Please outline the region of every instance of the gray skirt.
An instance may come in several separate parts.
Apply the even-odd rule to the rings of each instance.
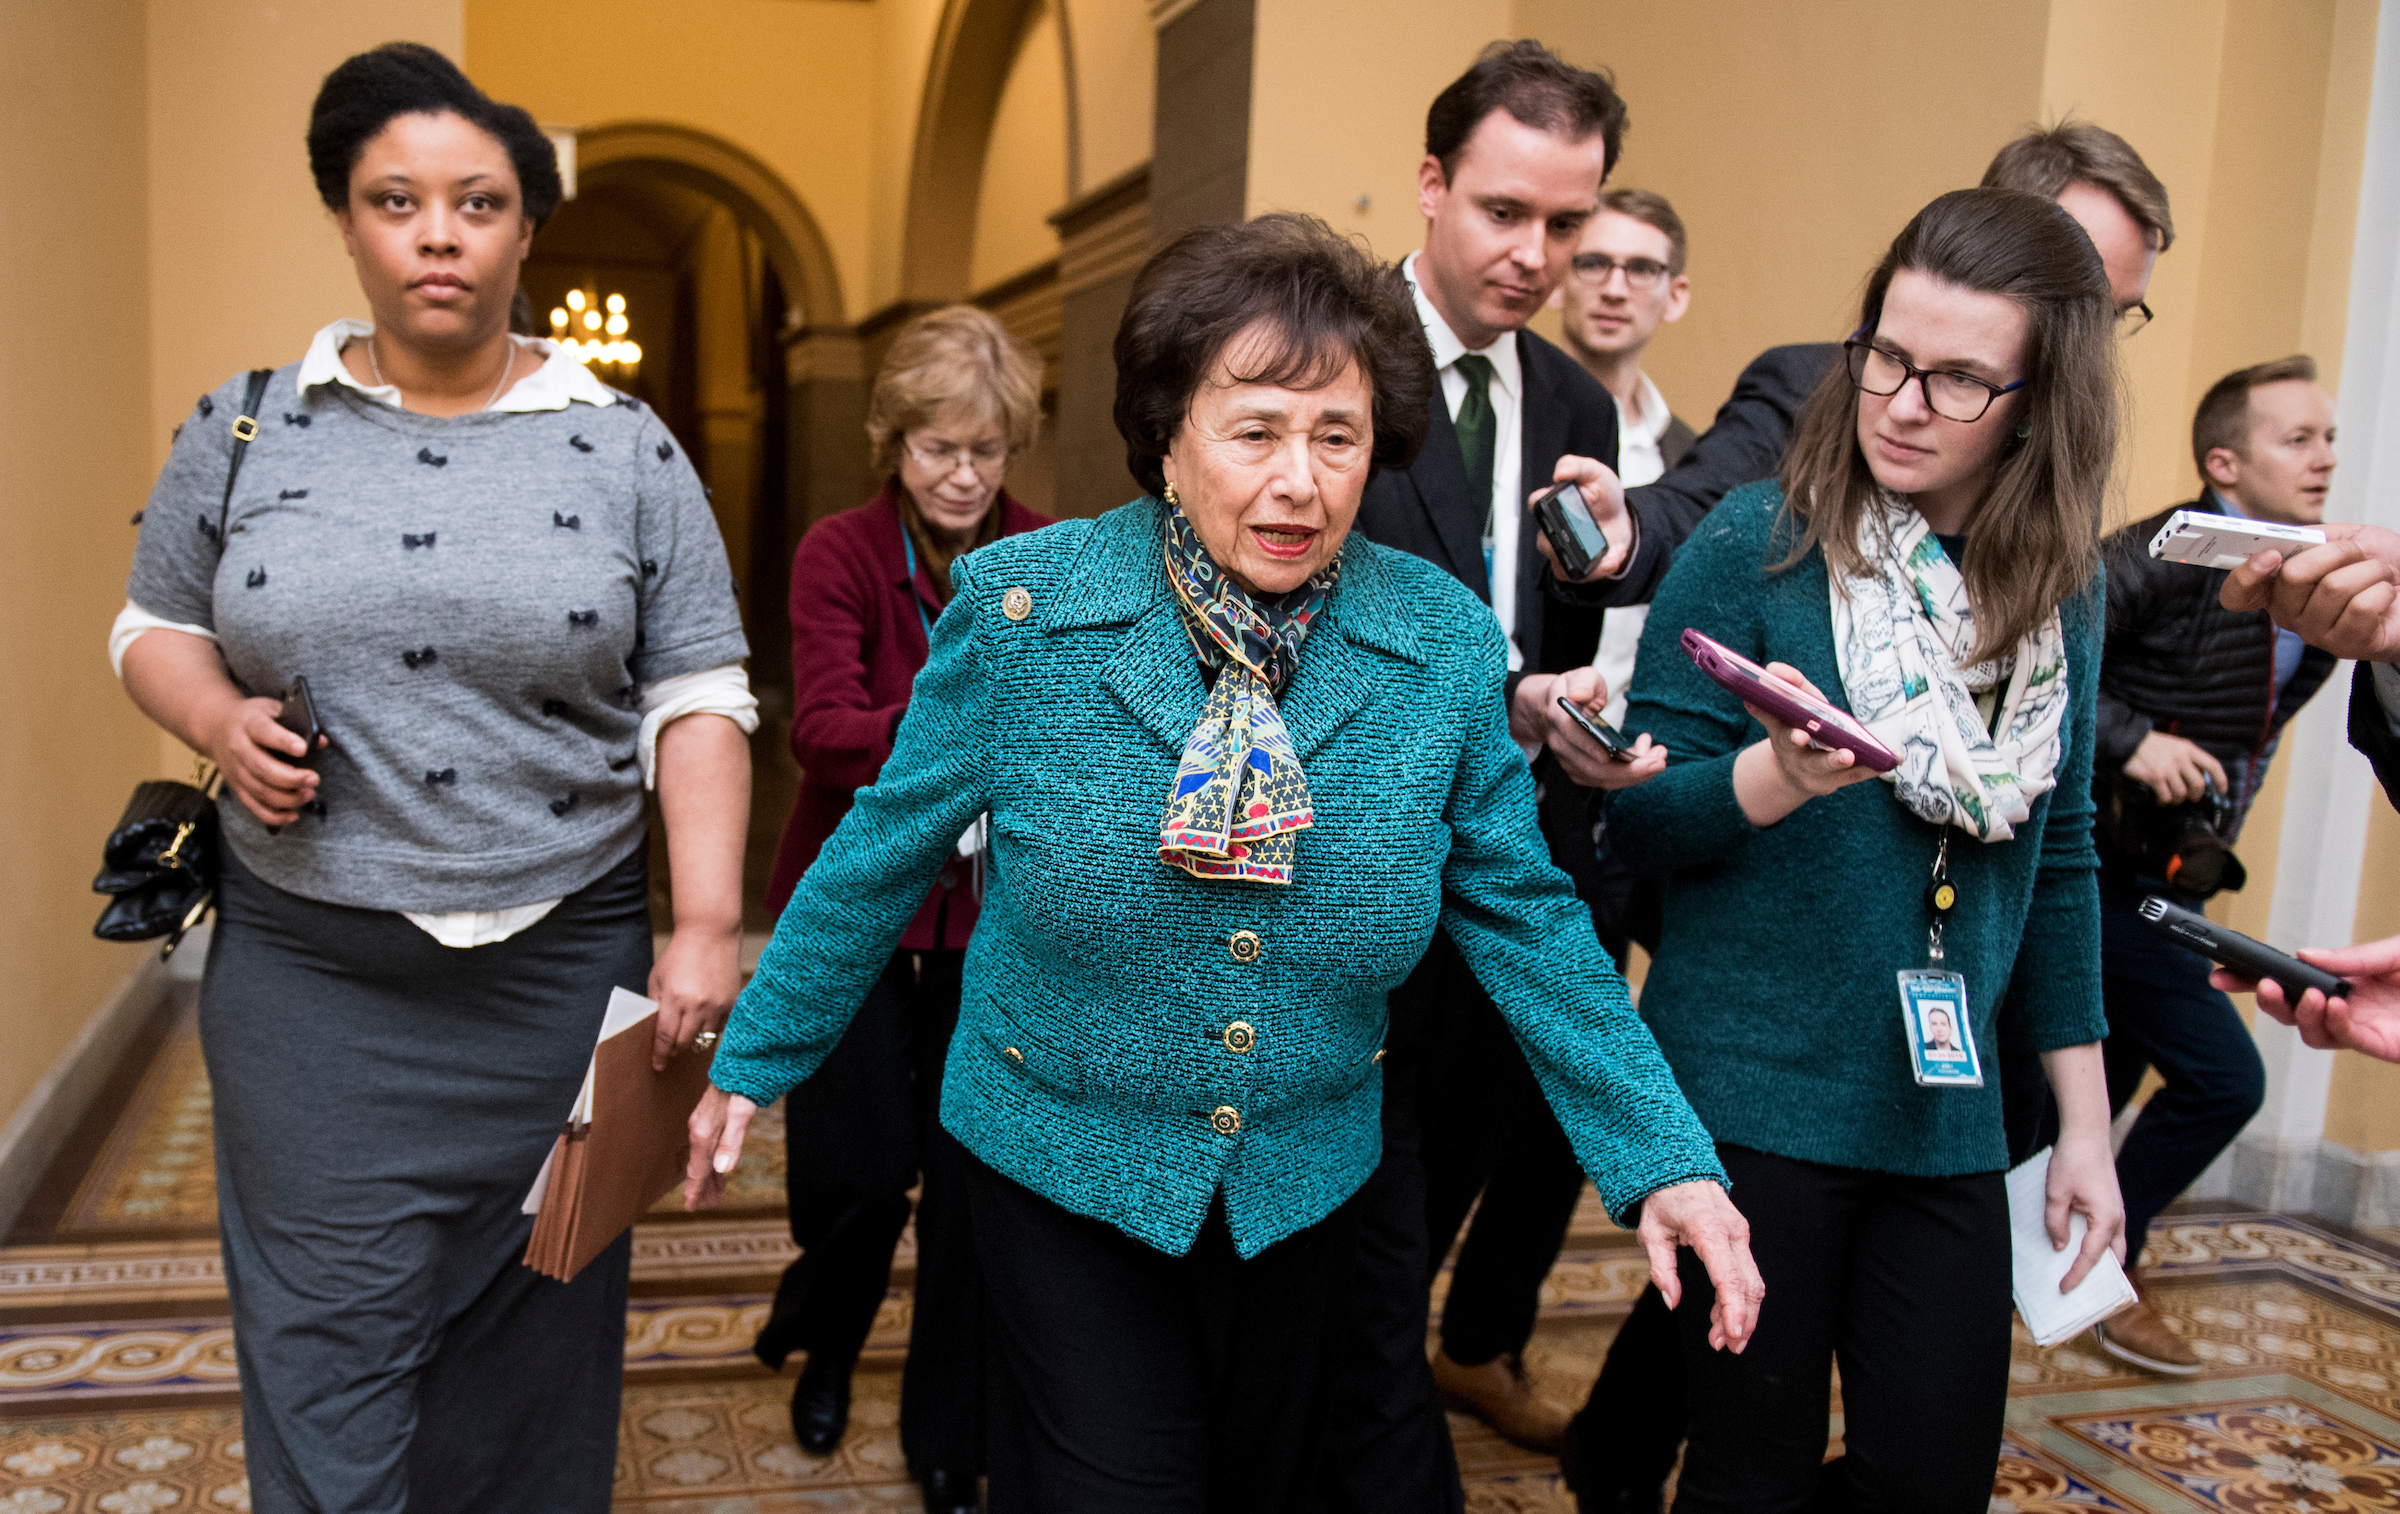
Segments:
[[[652,958],[644,850],[638,847],[613,869],[512,939],[471,949],[446,948],[397,914],[316,903],[265,884],[228,853],[201,999],[201,1035],[212,1086],[222,1242],[236,1335],[252,1507],[259,1511],[606,1510],[613,1476],[631,1238],[623,1238],[568,1285],[542,1278],[520,1264],[532,1222],[520,1205],[579,1089],[612,986],[644,990]]]

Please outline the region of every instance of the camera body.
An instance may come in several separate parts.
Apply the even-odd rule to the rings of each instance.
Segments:
[[[2202,900],[2222,891],[2238,891],[2246,884],[2246,868],[2233,850],[2228,834],[2235,819],[2233,801],[2212,783],[2199,800],[2175,804],[2162,803],[2147,785],[2118,771],[2099,797],[2098,831],[2105,850],[2143,876],[2165,881],[2179,894]]]

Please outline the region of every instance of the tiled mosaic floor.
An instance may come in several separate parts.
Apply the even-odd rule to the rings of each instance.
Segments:
[[[2007,1432],[1994,1481],[1994,1512],[2342,1514],[2400,1510],[2400,1235],[2356,1236],[2285,1216],[2184,1212],[2150,1236],[2157,1308],[2210,1365],[2197,1380],[2168,1383],[2123,1369],[2082,1337],[2045,1350],[2017,1341]],[[119,1117],[56,1182],[44,1225],[0,1249],[0,1514],[209,1514],[248,1508],[230,1330],[213,1239],[207,1084],[187,1027],[174,1026],[127,1088]],[[896,1442],[898,1370],[910,1323],[908,1241],[856,1383],[852,1433],[832,1458],[809,1458],[791,1444],[785,1414],[790,1379],[768,1375],[746,1354],[776,1274],[794,1254],[779,1222],[781,1141],[751,1142],[737,1177],[745,1207],[702,1219],[663,1211],[637,1230],[616,1503],[655,1514],[900,1511],[918,1508]],[[1547,1285],[1528,1365],[1538,1391],[1566,1405],[1580,1400],[1647,1269],[1589,1197]],[[1510,1447],[1468,1417],[1451,1418],[1474,1514],[1571,1514],[1554,1461]]]

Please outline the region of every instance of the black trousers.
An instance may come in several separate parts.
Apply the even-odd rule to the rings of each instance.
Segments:
[[[923,1179],[916,1205],[917,1256],[913,1321],[902,1385],[901,1441],[909,1466],[920,1476],[939,1469],[972,1476],[984,1468],[984,1334],[981,1284],[969,1215],[968,1176],[975,1161],[938,1120],[942,1072],[959,1011],[963,950],[896,953],[837,1047],[816,1074],[789,1094],[786,1104],[787,1194],[791,1232],[803,1254],[787,1268],[755,1350],[773,1367],[794,1350],[850,1362],[860,1354],[888,1289],[893,1251],[910,1215],[909,1189]]]
[[[1318,1508],[1310,1486],[1323,1428],[1319,1352],[1333,1304],[1351,1278],[1357,1226],[1356,1197],[1325,1219],[1244,1261],[1235,1251],[1220,1204],[1213,1208],[1189,1254],[1171,1257],[1101,1221],[1077,1215],[978,1162],[971,1171],[973,1215],[988,1293],[993,1372],[989,1494],[992,1514],[1281,1514]]]
[[[1443,1049],[1426,1081],[1424,1157],[1427,1166],[1429,1263],[1436,1272],[1471,1204],[1474,1210],[1452,1274],[1441,1325],[1442,1350],[1453,1360],[1469,1367],[1524,1349],[1538,1318],[1540,1290],[1569,1230],[1585,1177],[1564,1133],[1503,1019],[1444,939],[1427,961],[1448,979],[1438,985],[1434,1042]],[[1630,936],[1656,946],[1659,886],[1632,874],[1605,845],[1593,798],[1545,761],[1541,821],[1554,860],[1567,871],[1590,910],[1599,939],[1622,970]]]
[[[1382,1160],[1364,1188],[1350,1201],[1358,1216],[1354,1278],[1338,1310],[1324,1359],[1329,1413],[1319,1474],[1321,1507],[1346,1514],[1460,1514],[1465,1502],[1451,1437],[1431,1377],[1424,1347],[1429,1302],[1427,1290],[1426,1178],[1419,1152],[1417,1084],[1426,1059],[1427,1009],[1406,987],[1392,996],[1384,1077]]]
[[[1989,1507],[2008,1383],[2011,1297],[2008,1222],[2002,1174],[1922,1178],[1827,1166],[1720,1144],[1735,1203],[1752,1225],[1751,1247],[1768,1289],[1756,1331],[1743,1355],[1711,1350],[1706,1341],[1714,1290],[1695,1254],[1683,1252],[1678,1322],[1684,1343],[1690,1435],[1675,1514],[1877,1511],[1892,1514],[1981,1514]],[[1825,1466],[1831,1363],[1842,1367],[1846,1455]]]
[[[2134,1122],[2117,1157],[2116,1170],[2125,1204],[2129,1256],[2137,1263],[2149,1226],[2232,1142],[2264,1103],[2265,1073],[2255,1041],[2227,996],[2209,985],[2210,962],[2170,941],[2135,913],[2142,890],[2104,874],[2101,885],[2103,1001],[2110,1028],[2103,1049],[2112,1113],[2122,1111],[2153,1066],[2165,1081]]]

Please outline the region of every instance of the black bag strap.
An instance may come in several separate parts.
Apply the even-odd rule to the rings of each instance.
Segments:
[[[226,529],[228,524],[231,498],[249,444],[258,434],[257,415],[274,370],[262,368],[250,370],[244,402],[231,427],[233,440],[229,469],[220,511],[216,541],[220,558],[226,549]]]

